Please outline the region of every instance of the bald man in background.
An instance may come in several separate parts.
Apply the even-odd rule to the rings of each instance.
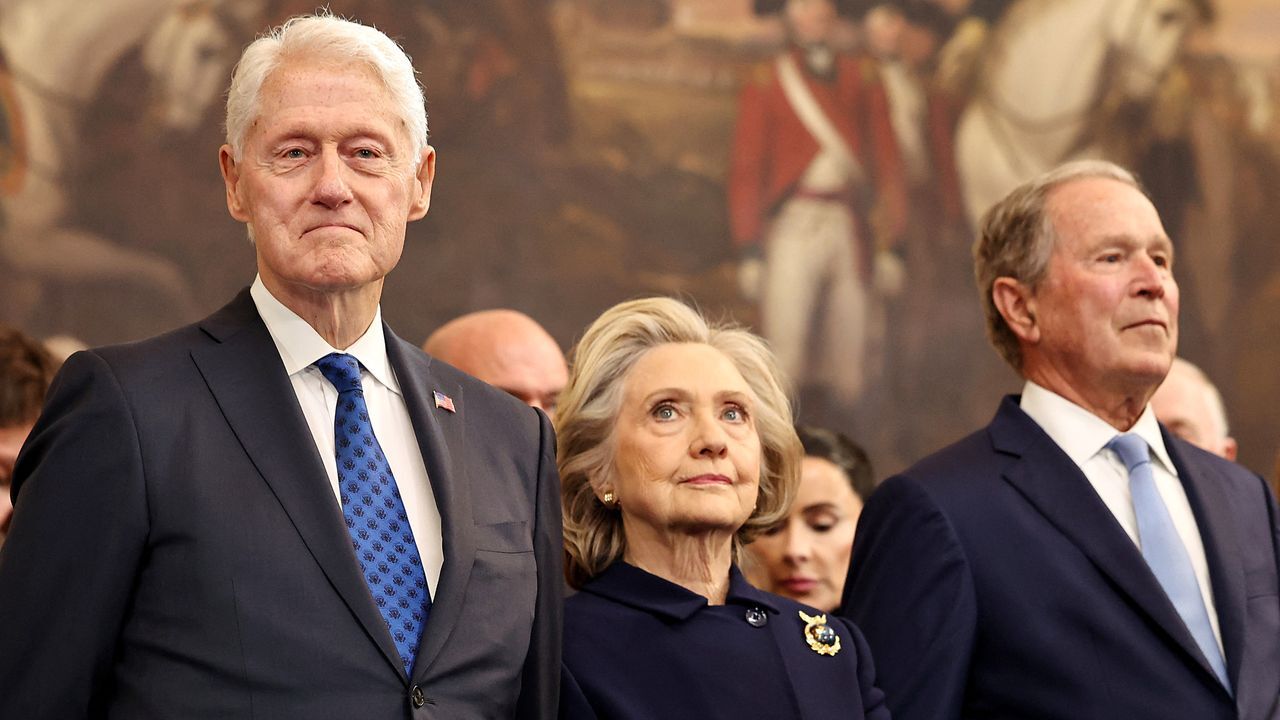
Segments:
[[[1220,393],[1201,369],[1182,358],[1176,358],[1168,374],[1151,399],[1151,406],[1158,420],[1177,436],[1203,449],[1232,461],[1236,459],[1238,449],[1236,440],[1230,436],[1225,409]]]
[[[568,374],[566,360],[559,346],[546,330],[530,317],[514,310],[498,309],[475,312],[461,316],[440,327],[422,344],[425,352],[487,383],[505,391],[529,405],[541,409],[553,419],[558,396],[566,384]]]

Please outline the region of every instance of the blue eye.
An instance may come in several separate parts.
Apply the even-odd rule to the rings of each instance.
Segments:
[[[727,406],[721,416],[726,420],[732,422],[741,422],[745,420],[746,416],[746,412],[742,407],[735,405]]]
[[[659,420],[670,420],[676,418],[676,411],[674,407],[666,402],[655,407],[651,414]]]

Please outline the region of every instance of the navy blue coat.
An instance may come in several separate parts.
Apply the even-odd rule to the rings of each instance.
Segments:
[[[725,605],[711,607],[704,597],[626,563],[617,562],[566,601],[564,661],[560,718],[607,718],[611,720],[784,718],[791,719],[838,718],[888,720],[882,694],[874,685],[874,670],[865,641],[856,627],[841,618],[829,617],[830,626],[839,636],[841,650],[834,655],[819,655],[807,642],[800,610],[811,616],[822,614],[810,607],[753,588],[733,567]]]
[[[1260,477],[1164,433],[1164,441],[1186,492],[1203,540],[1234,698],[1215,678],[1191,636],[1136,547],[1076,465],[1018,405],[1017,397],[1008,397],[989,426],[885,482],[871,498],[860,519],[843,606],[845,613],[862,627],[876,656],[881,687],[897,720],[947,720],[958,718],[1265,720],[1280,718],[1280,538],[1275,500]]]

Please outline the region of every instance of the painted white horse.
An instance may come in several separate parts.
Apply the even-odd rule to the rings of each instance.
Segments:
[[[1090,124],[1105,99],[1143,100],[1154,93],[1198,14],[1191,0],[1022,0],[1011,7],[1002,22],[993,30],[983,63],[981,79],[976,94],[959,121],[956,140],[956,159],[969,216],[974,222],[992,205],[1017,185],[1065,161],[1103,155],[1090,133]]]
[[[231,37],[216,24],[211,4],[175,0],[0,0],[0,49],[4,62],[0,69],[8,127],[9,158],[0,187],[0,262],[8,303],[7,314],[20,323],[34,312],[49,282],[109,281],[129,284],[181,316],[190,314],[192,304],[187,282],[175,263],[154,254],[127,248],[109,239],[68,225],[68,179],[77,155],[77,124],[93,119],[81,116],[112,67],[128,50],[143,46],[142,60],[152,78],[152,106],[147,113],[148,121],[175,130],[190,129],[218,96],[234,58]]]

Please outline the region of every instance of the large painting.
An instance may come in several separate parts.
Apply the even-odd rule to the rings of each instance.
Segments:
[[[1000,395],[1019,385],[986,344],[968,256],[976,216],[1015,183],[1069,158],[1105,156],[1135,169],[1149,188],[1178,249],[1177,275],[1183,290],[1181,351],[1220,383],[1245,464],[1270,475],[1280,446],[1280,266],[1274,238],[1280,225],[1280,134],[1277,0],[774,0],[334,0],[332,11],[376,25],[401,41],[421,72],[439,165],[431,213],[410,228],[404,259],[388,281],[383,311],[400,333],[417,342],[449,318],[474,309],[512,306],[540,320],[567,349],[594,315],[616,301],[645,294],[671,294],[755,328],[768,338],[794,381],[802,420],[843,429],[868,447],[882,475],[987,422]],[[293,0],[0,0],[0,320],[42,336],[69,335],[91,345],[136,339],[200,318],[253,279],[253,250],[242,228],[227,216],[217,162],[224,88],[239,50],[260,31],[316,4]],[[803,72],[826,78],[817,92],[794,80]],[[780,120],[780,104],[811,107]]]

